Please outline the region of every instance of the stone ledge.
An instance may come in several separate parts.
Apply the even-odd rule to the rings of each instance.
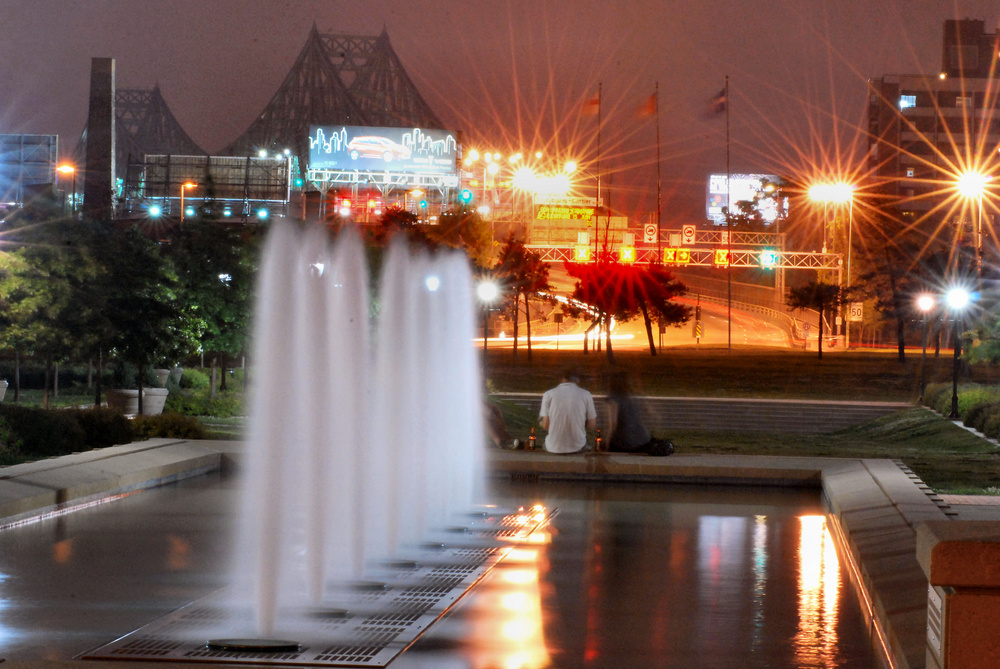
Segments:
[[[14,522],[35,515],[51,512],[96,498],[149,487],[221,469],[223,462],[222,451],[211,446],[217,442],[204,442],[160,439],[102,449],[8,467],[0,469],[0,524]]]

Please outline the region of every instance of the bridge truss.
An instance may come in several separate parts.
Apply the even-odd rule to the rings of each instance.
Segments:
[[[838,271],[843,269],[843,254],[804,252],[772,252],[773,262],[762,263],[761,257],[762,251],[758,249],[695,248],[685,249],[649,247],[635,247],[634,264],[660,264],[679,267],[718,267],[784,269],[806,269]],[[525,245],[528,250],[540,253],[544,262],[586,262],[589,258],[592,247],[585,247],[588,252],[584,257],[580,246]],[[685,253],[669,255],[671,251],[681,251]]]
[[[392,47],[386,30],[377,36],[321,34],[314,25],[298,58],[270,102],[246,131],[222,152],[229,155],[256,156],[259,152],[278,153],[290,148],[302,169],[308,164],[310,125],[338,125],[441,128],[441,121],[422,97]],[[351,170],[323,175],[308,173],[309,181],[333,183],[358,183],[346,180],[357,174]],[[371,181],[366,174],[360,177],[361,182]],[[321,177],[332,175],[336,180]]]

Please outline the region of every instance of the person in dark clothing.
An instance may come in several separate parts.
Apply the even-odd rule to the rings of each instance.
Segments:
[[[653,455],[670,455],[673,451],[673,444],[669,441],[652,438],[642,421],[640,407],[631,394],[627,377],[623,371],[616,371],[611,374],[609,381],[609,390],[607,398],[607,428],[610,435],[608,442],[610,451],[626,453],[645,453]]]

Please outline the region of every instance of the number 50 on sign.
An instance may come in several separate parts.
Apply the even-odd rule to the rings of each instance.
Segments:
[[[849,309],[848,320],[851,322],[861,322],[863,319],[863,302],[853,302],[849,304]]]

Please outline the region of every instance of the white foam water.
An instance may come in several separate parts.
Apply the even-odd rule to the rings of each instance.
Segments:
[[[233,632],[268,636],[282,631],[282,611],[336,605],[331,585],[363,578],[366,565],[392,558],[482,499],[483,463],[482,380],[472,339],[475,333],[472,275],[463,253],[411,251],[403,240],[395,240],[386,251],[377,297],[370,294],[365,249],[356,231],[346,228],[332,243],[324,227],[275,224],[263,249],[254,326],[252,383],[235,579],[236,606],[252,610],[246,629]]]

